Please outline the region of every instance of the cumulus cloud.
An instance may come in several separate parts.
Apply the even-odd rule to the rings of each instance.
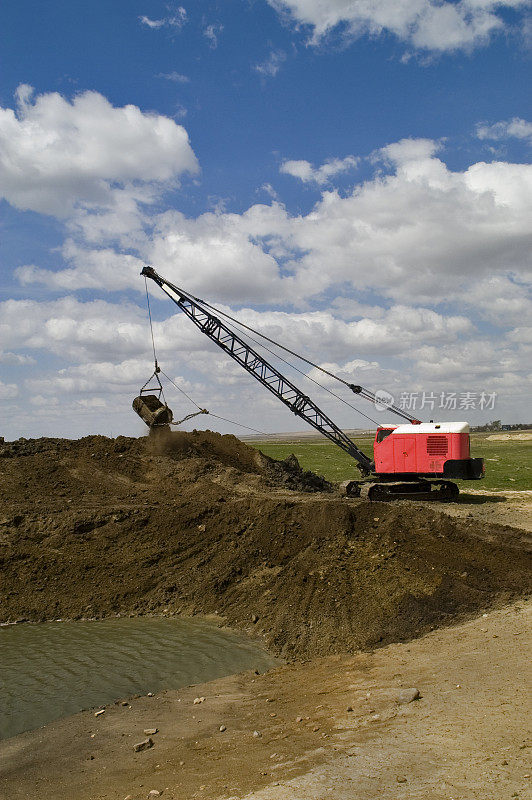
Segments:
[[[0,303],[0,340],[13,351],[45,351],[68,359],[87,360],[88,353],[92,360],[103,360],[111,350],[117,358],[149,351],[145,344],[146,323],[142,310],[132,305],[95,301],[84,303],[67,296],[58,300],[43,302],[28,300],[10,300]]]
[[[14,351],[44,351],[82,362],[111,360],[115,363],[129,359],[149,356],[151,343],[145,309],[129,304],[116,304],[105,301],[82,302],[71,296],[51,301],[10,300],[0,303],[0,333],[7,346]],[[306,353],[315,360],[326,357],[346,361],[353,354],[400,354],[408,350],[420,340],[439,344],[452,341],[474,330],[469,320],[459,315],[445,316],[428,309],[393,305],[378,321],[368,317],[355,321],[346,321],[336,318],[330,311],[290,312],[259,311],[249,308],[240,309],[238,316],[242,322],[276,340],[291,343],[291,347]],[[186,361],[191,351],[213,353],[209,341],[169,302],[165,302],[167,318],[154,321],[154,335],[160,353],[176,355],[183,352]],[[234,315],[230,306],[221,306],[221,310]]]
[[[350,292],[372,291],[399,304],[433,304],[450,300],[465,304],[473,295],[473,286],[493,275],[499,276],[510,294],[531,268],[532,165],[501,162],[478,162],[461,171],[452,171],[438,155],[438,142],[408,139],[387,146],[374,155],[376,175],[344,195],[328,190],[306,215],[291,215],[281,203],[257,204],[240,214],[217,211],[190,218],[178,212],[168,212],[152,218],[153,232],[138,238],[138,257],[156,266],[170,281],[217,301],[263,304],[304,305],[322,293],[343,285]],[[138,287],[138,262],[132,257],[114,257],[111,250],[76,248],[64,252],[72,262],[68,269],[51,274],[28,266],[18,272],[22,280],[38,280],[57,287],[94,288],[94,278],[113,289]],[[516,304],[512,293],[507,302]]]
[[[332,178],[337,175],[356,168],[360,159],[350,155],[342,159],[336,158],[327,161],[319,167],[313,167],[311,163],[305,160],[286,160],[281,164],[280,171],[282,173],[287,174],[299,179],[305,183],[314,183],[320,186],[330,183]]]
[[[527,319],[532,319],[532,275],[522,276],[518,280],[513,276],[502,274],[487,276],[469,288],[469,302],[475,306],[479,315],[485,319],[498,325],[504,327],[516,325]]]
[[[498,140],[510,138],[515,138],[525,140],[532,145],[532,123],[518,117],[515,117],[509,120],[500,121],[490,125],[482,123],[477,126],[477,135],[479,139],[485,139]]]
[[[532,310],[530,298],[532,165],[482,161],[456,171],[445,164],[443,143],[425,139],[405,139],[380,149],[368,158],[376,173],[345,194],[326,188],[324,172],[314,183],[323,187],[319,201],[306,214],[292,214],[275,198],[252,206],[242,213],[229,213],[223,208],[192,218],[175,211],[160,213],[154,209],[142,220],[137,210],[144,194],[157,191],[147,178],[138,193],[132,185],[120,190],[130,202],[120,203],[114,179],[105,211],[78,207],[68,220],[70,234],[53,270],[30,264],[16,270],[21,285],[43,284],[54,291],[72,292],[82,289],[144,292],[139,272],[146,262],[176,284],[223,307],[254,328],[321,363],[332,365],[362,384],[397,390],[456,386],[503,391],[512,386],[512,403],[524,402],[526,381],[523,371],[530,336],[523,323]],[[37,398],[60,398],[65,391],[90,419],[98,419],[91,400],[101,396],[94,384],[108,381],[122,406],[151,369],[150,341],[145,309],[130,303],[95,301],[83,303],[71,296],[51,301],[12,300],[0,304],[0,339],[9,363],[21,371],[35,355],[60,357],[66,365],[62,373],[35,375],[26,386],[34,395],[36,413],[51,414],[50,407]],[[158,353],[170,374],[192,387],[191,395],[229,418],[236,404],[259,410],[271,430],[291,427],[275,403],[235,365],[227,361],[162,295],[154,305],[154,327]],[[499,326],[512,330],[497,333],[497,345],[480,328]],[[308,168],[317,175],[327,165]],[[242,422],[253,425],[252,413]]]
[[[17,208],[62,216],[69,215],[77,204],[98,208],[109,204],[117,187],[126,187],[130,184],[169,183],[185,173],[198,172],[198,164],[185,129],[167,117],[142,112],[137,106],[114,107],[99,93],[92,91],[83,92],[70,101],[57,93],[47,93],[34,97],[32,88],[22,84],[17,92],[15,109],[0,108],[0,195]]]
[[[70,239],[63,246],[63,258],[73,266],[56,271],[42,269],[34,265],[25,265],[15,269],[15,275],[23,286],[28,286],[38,283],[45,285],[54,290],[64,290],[70,292],[80,289],[96,289],[117,290],[138,285],[140,273],[144,265],[143,261],[131,255],[121,254],[110,248],[91,250],[80,246]]]
[[[311,30],[310,44],[317,44],[334,31],[339,31],[344,37],[355,38],[364,35],[377,36],[387,32],[416,49],[435,52],[464,50],[487,44],[492,36],[506,27],[500,11],[506,8],[520,9],[528,5],[527,0],[460,0],[456,3],[445,0],[408,0],[401,2],[397,0],[329,0],[325,3],[320,0],[267,0],[273,7],[299,24]]]

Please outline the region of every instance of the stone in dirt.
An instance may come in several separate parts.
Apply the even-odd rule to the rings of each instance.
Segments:
[[[158,733],[158,728],[154,727],[155,728],[148,728],[143,731],[145,735],[149,736],[154,735],[157,733]]]
[[[152,739],[149,737],[144,740],[133,745],[134,752],[140,752],[153,747],[154,743]]]
[[[407,688],[399,690],[397,697],[397,702],[401,704],[407,704],[421,698],[419,689],[415,688]]]

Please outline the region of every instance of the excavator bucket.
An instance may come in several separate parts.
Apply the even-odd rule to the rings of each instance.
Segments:
[[[132,406],[135,411],[150,428],[168,425],[172,422],[173,416],[171,409],[159,399],[156,395],[149,394],[147,395],[139,395],[133,401]]]

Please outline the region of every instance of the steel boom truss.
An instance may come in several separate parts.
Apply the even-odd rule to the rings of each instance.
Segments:
[[[295,414],[300,417],[356,460],[363,474],[371,474],[374,468],[374,462],[359,449],[353,442],[314,402],[239,336],[217,317],[201,305],[199,301],[158,275],[152,267],[145,266],[140,274],[152,279],[176,304],[199,329],[290,409]]]

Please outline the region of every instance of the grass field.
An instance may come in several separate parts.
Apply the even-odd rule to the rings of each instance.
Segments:
[[[489,434],[471,434],[471,456],[485,458],[486,473],[484,479],[477,481],[455,481],[461,488],[476,489],[510,489],[517,490],[532,489],[532,440],[526,441],[513,440],[499,441],[488,440]],[[322,475],[329,481],[337,482],[360,477],[356,464],[347,454],[325,439],[295,439],[279,441],[272,440],[247,442],[275,459],[283,459],[294,453],[302,467]],[[372,455],[373,436],[364,436],[353,439],[357,446],[368,455]]]

